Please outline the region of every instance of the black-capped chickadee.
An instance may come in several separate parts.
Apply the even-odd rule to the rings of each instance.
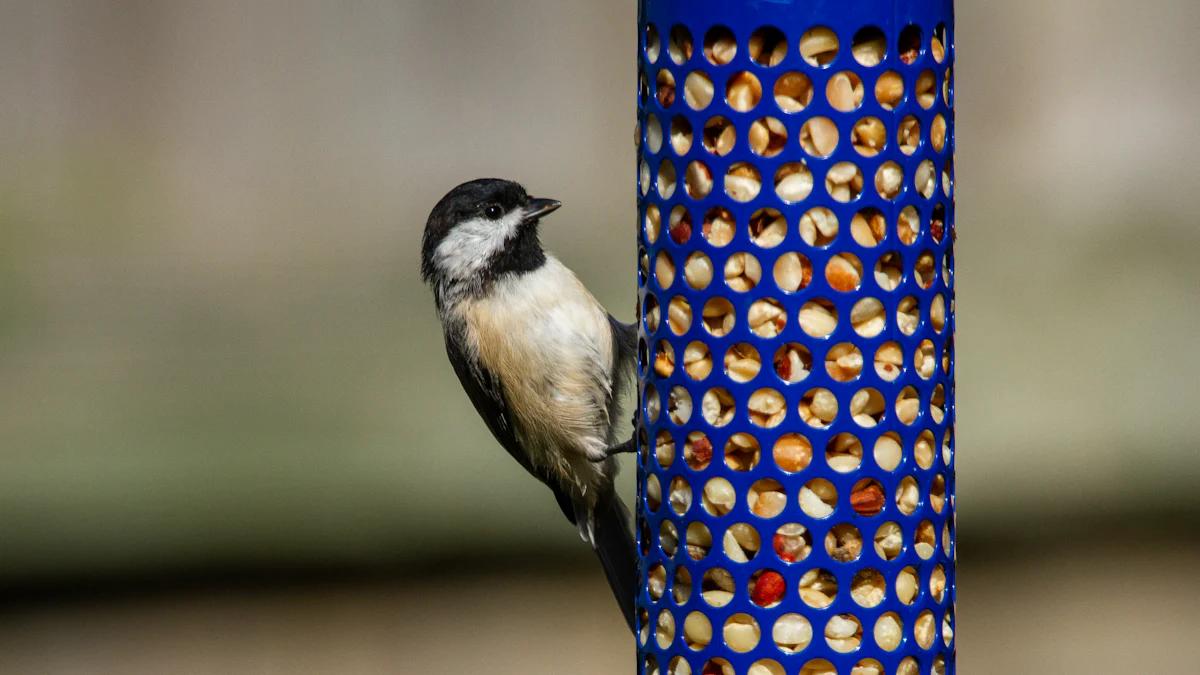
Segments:
[[[631,631],[635,627],[636,551],[632,518],[613,488],[618,465],[612,454],[634,450],[633,438],[617,444],[614,429],[620,417],[620,400],[635,376],[636,328],[613,319],[569,269],[541,248],[538,235],[539,219],[561,207],[560,201],[531,198],[521,185],[508,180],[480,179],[459,185],[442,198],[430,214],[423,237],[422,276],[433,289],[437,310],[443,325],[448,356],[466,392],[494,436],[518,463],[550,488],[564,514],[595,551]]]

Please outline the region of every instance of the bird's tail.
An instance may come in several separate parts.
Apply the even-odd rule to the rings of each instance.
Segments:
[[[611,492],[598,502],[592,514],[592,545],[602,565],[608,582],[631,631],[636,633],[635,611],[637,555],[633,524],[629,511],[615,492]]]

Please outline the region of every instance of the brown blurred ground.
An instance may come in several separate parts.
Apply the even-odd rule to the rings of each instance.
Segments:
[[[194,593],[138,599],[34,606],[0,618],[0,673],[7,675],[209,675],[276,675],[446,673],[607,675],[634,672],[635,649],[598,574],[539,573],[537,577],[507,574],[492,579],[427,577],[411,582],[351,583],[272,591]],[[960,565],[959,662],[963,675],[1182,675],[1200,672],[1200,642],[1191,637],[1200,611],[1200,579],[1195,564],[1200,547],[1161,543],[1129,549],[1111,541],[1097,541],[1095,546],[1063,551],[1050,544],[1004,561],[975,560]]]

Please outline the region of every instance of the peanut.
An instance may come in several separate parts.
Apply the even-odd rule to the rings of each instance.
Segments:
[[[926,70],[919,75],[914,89],[918,102],[923,109],[931,109],[936,101],[937,93],[936,78],[932,70]]]
[[[737,51],[737,43],[735,37],[726,27],[716,27],[709,31],[705,38],[704,51],[706,59],[715,65],[726,65],[732,61]]]
[[[752,151],[760,156],[773,157],[777,155],[786,147],[787,139],[787,132],[784,124],[774,117],[765,117],[755,121],[751,126],[748,133],[748,140]]]
[[[835,291],[849,292],[858,288],[862,281],[862,265],[860,260],[852,254],[848,253],[834,255],[827,264],[825,271],[826,280]]]
[[[849,162],[840,162],[829,169],[826,175],[825,185],[828,193],[834,200],[845,203],[854,200],[861,194],[863,186],[863,176],[859,167]]]
[[[736,144],[736,131],[731,122],[725,117],[718,116],[710,119],[705,124],[702,136],[703,147],[709,152],[719,156],[727,155]]]
[[[688,195],[694,199],[702,199],[710,194],[713,184],[713,179],[711,171],[703,162],[698,161],[694,161],[689,163],[685,172],[685,189]]]
[[[773,273],[776,284],[782,291],[791,293],[805,288],[812,279],[812,269],[811,264],[806,257],[794,252],[788,252],[779,257],[775,264]]]
[[[910,115],[901,120],[897,132],[897,138],[901,152],[907,155],[912,155],[917,149],[921,141],[921,130],[919,120],[915,117]]]
[[[856,379],[862,372],[863,360],[861,351],[851,343],[842,343],[832,348],[827,352],[825,362],[827,372],[835,381],[846,382]]]
[[[661,232],[661,213],[657,205],[650,204],[646,207],[645,226],[645,233],[647,242],[652,244],[656,242]]]
[[[939,153],[943,151],[945,145],[947,126],[946,119],[942,114],[938,114],[933,121],[931,127],[931,142],[935,150]]]
[[[776,465],[784,471],[791,473],[802,471],[811,463],[812,453],[811,443],[802,435],[795,433],[788,433],[777,440],[773,450],[773,455]]]
[[[799,223],[800,236],[809,246],[822,247],[832,242],[838,233],[838,221],[835,214],[830,210],[824,207],[814,207],[803,215]]]
[[[904,425],[911,425],[916,419],[920,410],[920,402],[915,388],[910,386],[904,388],[898,396],[896,401],[895,408],[897,417]]]
[[[915,175],[915,186],[919,194],[926,199],[930,199],[934,192],[936,181],[936,173],[932,160],[925,160],[918,165]]]
[[[875,92],[877,100],[885,110],[893,110],[904,97],[904,84],[902,76],[895,71],[888,71],[881,75],[876,83]]]
[[[835,124],[829,119],[825,117],[813,117],[802,126],[799,137],[802,148],[811,155],[818,157],[828,157],[836,148],[839,141],[839,132]]]
[[[931,431],[925,430],[920,435],[914,445],[914,454],[915,460],[920,468],[924,469],[928,469],[932,467],[934,456],[934,447],[935,440]]]
[[[803,575],[798,584],[802,600],[810,606],[817,608],[824,608],[830,606],[837,594],[838,585],[835,577],[826,570],[815,569],[807,572]]]
[[[875,180],[875,186],[880,196],[888,200],[895,200],[899,195],[903,185],[903,170],[896,162],[889,161],[880,166],[876,173]]]
[[[693,50],[692,39],[690,32],[681,25],[675,25],[669,34],[668,41],[668,52],[671,59],[677,64],[681,65],[686,61],[691,58]]]
[[[667,251],[663,250],[656,256],[655,265],[655,278],[660,288],[666,289],[670,287],[673,283],[675,275],[675,268],[673,260]]]
[[[826,463],[835,471],[842,473],[848,473],[854,471],[860,466],[863,454],[863,449],[860,440],[852,434],[842,433],[835,436],[828,444],[826,450]]]
[[[732,419],[737,405],[729,392],[722,388],[714,388],[706,392],[702,399],[702,413],[705,420],[714,427],[726,426]]]
[[[803,331],[811,337],[821,338],[831,334],[836,328],[838,321],[837,311],[832,304],[825,300],[810,300],[803,305],[799,314],[799,322]]]
[[[919,302],[915,296],[908,296],[901,300],[898,306],[896,317],[898,328],[906,335],[912,335],[918,327],[920,318],[920,311]]]
[[[755,288],[761,278],[761,267],[757,259],[751,254],[740,252],[731,255],[725,265],[724,273],[726,284],[733,290],[737,292],[747,292]]]
[[[684,515],[690,508],[692,501],[692,492],[688,483],[683,477],[677,477],[672,480],[670,488],[669,501],[673,510],[679,515]]]
[[[724,298],[713,298],[707,302],[703,310],[703,323],[707,331],[717,337],[723,336],[733,329],[736,321],[735,311],[732,304]]]
[[[690,395],[682,386],[676,386],[671,389],[668,399],[668,410],[672,421],[679,425],[686,424],[690,419],[692,411],[692,400]]]
[[[800,416],[805,423],[818,428],[825,428],[837,415],[837,399],[829,390],[821,388],[808,391],[802,398],[799,407]]]
[[[675,365],[675,359],[674,350],[669,343],[663,340],[658,343],[656,350],[654,365],[655,372],[661,377],[668,377],[673,373]]]
[[[747,404],[749,415],[752,423],[759,427],[772,428],[779,425],[786,416],[786,402],[782,394],[773,389],[760,389],[752,394]]]
[[[787,221],[778,210],[771,208],[765,208],[759,210],[752,215],[749,224],[750,239],[757,245],[763,248],[773,248],[783,242],[787,233]],[[811,190],[811,173],[809,179],[809,185]],[[776,190],[778,190],[778,173]]]
[[[867,29],[863,29],[855,38],[852,44],[852,53],[856,61],[864,67],[872,67],[878,65],[882,60],[887,50],[887,41],[882,31]]]
[[[673,615],[667,610],[663,610],[658,617],[656,631],[656,639],[659,647],[663,649],[667,649],[674,640],[675,630],[675,624]]]
[[[918,592],[918,585],[915,568],[910,567],[906,567],[897,575],[896,587],[897,597],[904,605],[912,605]]]
[[[727,83],[726,92],[726,99],[732,108],[740,112],[749,112],[760,102],[762,94],[762,88],[759,79],[747,70],[733,75]]]
[[[851,234],[857,243],[865,247],[875,247],[886,237],[886,220],[883,214],[878,208],[868,207],[855,214],[851,223]]]
[[[898,557],[903,549],[903,543],[902,532],[898,524],[894,522],[888,522],[878,528],[874,537],[875,551],[880,558],[886,561],[891,561]]]
[[[756,377],[761,368],[761,360],[759,354],[755,348],[745,343],[737,343],[728,349],[724,358],[725,369],[730,378],[737,382],[746,382]]]
[[[688,555],[695,560],[702,560],[707,556],[712,544],[712,538],[709,530],[703,523],[693,523],[688,526],[686,533],[686,540]]]
[[[926,610],[918,616],[914,626],[914,637],[919,646],[923,649],[929,649],[933,646],[935,619],[931,611]]]
[[[823,66],[829,63],[836,57],[839,47],[839,42],[837,36],[831,29],[824,27],[814,27],[805,32],[802,36],[800,42],[800,51],[805,61],[814,66]]]
[[[897,223],[898,235],[902,243],[906,245],[912,245],[916,240],[920,232],[920,218],[917,209],[913,206],[907,206],[901,212],[898,218]]]
[[[723,634],[726,646],[736,652],[743,653],[751,651],[759,643],[761,636],[761,630],[758,624],[749,614],[735,614],[725,623]]]
[[[893,381],[899,376],[903,362],[903,355],[899,344],[895,342],[887,342],[877,350],[875,357],[875,365],[876,373],[883,379],[887,381]]]
[[[846,71],[834,75],[830,80],[826,89],[826,95],[831,107],[841,112],[850,112],[856,109],[861,105],[863,98],[863,85],[858,75],[850,71]]]
[[[693,130],[691,124],[686,117],[680,115],[675,117],[672,121],[670,133],[670,142],[672,147],[677,154],[682,155],[686,154],[690,150],[693,140]]]
[[[886,582],[882,574],[873,569],[866,569],[857,573],[852,582],[851,595],[855,602],[861,606],[871,608],[879,605],[884,599],[886,595]],[[665,582],[665,570],[663,576]]]
[[[896,502],[900,511],[906,515],[912,515],[920,504],[920,500],[919,489],[915,478],[910,476],[904,478],[901,482],[896,493]]]
[[[661,148],[663,138],[661,126],[656,116],[652,114],[647,116],[646,129],[647,148],[652,153],[658,153]]]
[[[851,312],[851,322],[856,333],[863,337],[871,338],[879,335],[886,326],[886,317],[883,305],[877,298],[866,298],[856,303]]]
[[[862,641],[862,627],[857,618],[849,614],[841,614],[833,616],[826,625],[825,634],[827,644],[835,651],[842,653],[848,653],[857,650]]]
[[[852,129],[851,141],[854,148],[859,154],[865,157],[874,157],[886,145],[886,128],[882,121],[875,117],[866,117],[859,120]]]
[[[810,622],[800,614],[790,613],[782,616],[776,620],[772,632],[772,638],[779,649],[788,655],[804,650],[810,643],[812,638],[812,628]]]
[[[716,516],[726,515],[732,510],[736,503],[736,493],[729,481],[723,478],[713,478],[706,483],[702,494],[702,506],[709,513]]]
[[[728,245],[732,240],[735,232],[734,217],[728,210],[722,207],[714,207],[707,212],[702,226],[702,234],[709,243],[716,247],[722,247]]]
[[[894,432],[890,432],[877,439],[874,449],[874,457],[877,465],[885,471],[893,471],[899,464],[903,455],[902,447],[898,436]]]
[[[788,42],[783,33],[777,29],[769,27],[764,27],[753,32],[748,43],[749,53],[752,60],[760,65],[773,67],[782,62],[788,52]]]
[[[805,527],[797,523],[790,523],[780,527],[776,532],[773,541],[773,547],[777,555],[783,562],[791,563],[806,559],[811,551],[811,536]]]
[[[703,380],[710,374],[713,365],[711,354],[707,345],[698,341],[694,341],[685,348],[683,359],[685,372],[694,380]]]
[[[752,470],[758,464],[762,450],[756,438],[747,433],[737,433],[732,435],[726,444],[724,451],[725,464],[734,471],[745,472]]]
[[[785,490],[780,483],[772,479],[762,479],[754,483],[747,492],[747,503],[753,513],[764,518],[771,518],[780,514],[786,505],[787,499]],[[759,547],[756,543],[754,551]],[[753,534],[757,538],[757,531]]]
[[[731,166],[727,172],[724,181],[725,190],[730,197],[737,201],[744,202],[750,201],[758,195],[761,189],[761,177],[757,169],[751,164],[740,162]]]
[[[672,331],[677,335],[681,335],[685,333],[691,325],[692,319],[692,310],[686,300],[679,296],[677,296],[670,301],[668,309],[668,323]]]
[[[790,203],[802,201],[811,193],[813,185],[813,177],[808,168],[803,163],[787,163],[776,172],[774,182],[776,193],[783,201]],[[784,230],[786,234],[786,220]]]
[[[893,291],[900,285],[903,275],[903,264],[899,254],[891,251],[882,255],[877,262],[874,274],[875,281],[880,288],[885,291]]]
[[[934,373],[936,365],[936,360],[933,343],[929,340],[923,340],[914,353],[914,367],[918,374],[923,379],[929,379]]]
[[[826,535],[825,542],[827,553],[835,560],[839,562],[851,562],[857,559],[861,554],[863,543],[861,535],[855,527],[847,523],[841,523],[833,527]]]
[[[670,160],[663,160],[660,165],[656,185],[658,193],[665,199],[670,199],[673,195],[676,188],[677,176],[674,166]]]
[[[750,306],[747,316],[747,321],[752,332],[761,337],[770,338],[777,336],[785,327],[787,320],[786,312],[779,302],[769,298],[756,301]]]
[[[675,79],[672,73],[666,69],[660,69],[656,77],[656,98],[660,106],[664,108],[668,108],[674,103],[676,95]]]
[[[647,505],[652,512],[658,510],[662,502],[662,494],[661,483],[656,475],[650,474],[647,479],[646,494]]]
[[[672,465],[674,460],[675,446],[674,440],[670,433],[666,431],[660,431],[656,439],[655,454],[656,460],[662,469],[668,469]]]
[[[701,71],[692,71],[685,80],[685,102],[694,110],[704,110],[711,102],[715,93],[713,82],[707,74]]]
[[[690,649],[700,650],[708,646],[712,637],[712,628],[711,623],[705,615],[699,612],[692,612],[685,618],[684,627],[684,636],[685,642]]]
[[[822,519],[831,515],[836,507],[837,499],[837,491],[833,484],[824,479],[814,479],[805,484],[799,494],[799,503],[803,512],[813,518]]]
[[[899,646],[903,636],[902,622],[897,614],[890,612],[881,617],[876,623],[874,629],[874,638],[877,645],[882,649],[889,652],[896,650]]]
[[[791,113],[800,112],[811,103],[813,95],[813,88],[810,79],[802,73],[796,72],[788,72],[777,79],[774,91],[774,95],[777,106],[785,112]]]
[[[705,288],[710,284],[713,277],[713,269],[711,260],[704,254],[699,252],[693,252],[686,260],[684,272],[685,280],[689,287],[697,290],[701,290]]]
[[[692,468],[698,471],[707,468],[712,456],[712,447],[711,442],[703,432],[691,432],[687,437],[685,441],[684,454],[685,462]]]

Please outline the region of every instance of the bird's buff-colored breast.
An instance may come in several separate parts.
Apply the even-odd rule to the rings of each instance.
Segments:
[[[517,425],[518,436],[533,462],[554,470],[584,491],[599,478],[586,459],[587,453],[604,449],[610,438],[607,402],[612,386],[613,339],[607,313],[572,272],[551,256],[540,270],[497,282],[491,293],[482,298],[464,300],[456,310],[466,324],[468,346],[475,351],[482,366],[502,381],[507,405]]]

